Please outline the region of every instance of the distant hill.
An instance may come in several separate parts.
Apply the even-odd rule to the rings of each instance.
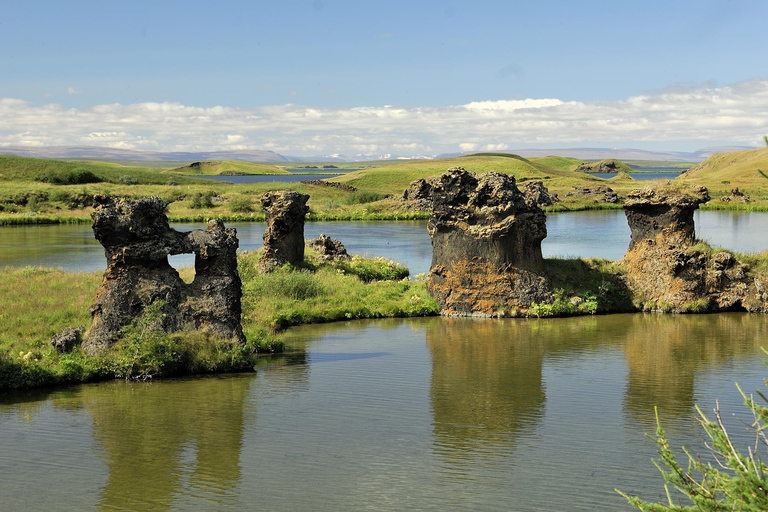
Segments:
[[[683,172],[678,179],[686,181],[744,186],[768,186],[768,149],[764,148],[737,152],[713,154],[703,162]]]
[[[585,162],[580,164],[572,170],[579,172],[594,173],[629,173],[633,170],[622,162],[615,159],[606,159],[595,162]]]
[[[415,155],[407,156],[387,154],[377,155],[356,155],[352,156],[337,154],[307,157],[286,156],[272,151],[256,150],[181,152],[141,151],[90,146],[60,146],[44,147],[0,146],[0,154],[64,160],[88,160],[110,162],[130,161],[138,165],[151,165],[150,162],[161,162],[172,161],[189,163],[197,161],[241,161],[259,163],[302,162],[360,162],[387,161],[418,161],[461,157],[472,153],[448,153],[437,155]],[[642,161],[699,162],[714,154],[747,150],[753,148],[737,146],[703,148],[695,152],[651,151],[628,148],[570,148],[548,149],[518,149],[506,151],[500,153],[519,155],[526,158],[541,157],[568,157],[584,161],[611,159]]]
[[[75,146],[29,147],[5,146],[0,148],[0,154],[64,160],[87,160],[110,161],[120,160],[143,161],[204,161],[209,160],[220,161],[233,160],[251,162],[281,162],[302,161],[302,159],[287,157],[272,151],[260,150],[248,150],[201,152],[167,152],[143,151],[87,146]]]
[[[249,175],[266,175],[289,174],[291,172],[273,166],[263,165],[250,162],[236,161],[198,161],[185,166],[173,169],[173,171],[177,171],[189,175],[211,175],[226,176]]]
[[[661,161],[686,162],[701,162],[713,154],[747,150],[754,148],[739,146],[724,146],[718,147],[704,148],[694,152],[660,151],[652,151],[628,148],[574,148],[552,149],[520,149],[510,150],[505,152],[519,155],[526,158],[556,156],[569,157],[581,160],[602,160],[607,159]],[[469,153],[448,153],[435,156],[437,158],[455,158]]]

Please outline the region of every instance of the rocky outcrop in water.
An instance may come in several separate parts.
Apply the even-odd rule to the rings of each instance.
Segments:
[[[648,187],[630,192],[624,206],[631,233],[630,246],[622,262],[628,284],[635,292],[642,309],[681,312],[723,311],[727,310],[768,311],[768,294],[761,278],[727,251],[713,251],[704,245],[696,245],[693,214],[699,205],[709,200],[708,190],[703,187]]]
[[[549,283],[544,274],[541,242],[546,236],[546,216],[531,197],[525,195],[517,188],[514,177],[498,173],[477,174],[455,167],[431,182],[429,196],[433,208],[427,228],[432,240],[433,256],[427,283],[428,292],[437,300],[444,314],[473,315],[488,315],[511,314],[536,302],[550,301]]]
[[[577,172],[594,173],[617,173],[623,168],[616,160],[603,160],[598,162],[584,162],[573,170]]]
[[[341,241],[332,238],[322,233],[318,238],[309,240],[306,241],[306,246],[316,251],[320,254],[321,259],[326,260],[347,261],[351,259],[351,258]]]
[[[220,220],[212,220],[205,231],[180,232],[170,228],[165,212],[166,204],[159,197],[134,200],[99,197],[96,201],[97,206],[92,215],[94,235],[104,248],[108,265],[91,309],[92,325],[82,347],[89,354],[102,353],[117,341],[123,328],[142,315],[148,306],[161,302],[162,306],[154,327],[170,332],[185,330],[207,330],[237,342],[245,342],[241,324],[241,283],[237,269],[237,256],[238,240],[234,229],[227,229]],[[168,264],[168,255],[195,254],[195,278],[191,284],[184,283],[175,269]]]
[[[266,215],[267,227],[263,236],[264,246],[264,251],[259,261],[259,271],[263,273],[270,272],[275,268],[289,263],[295,265],[299,264],[303,261],[305,245],[304,236],[304,227],[306,215],[310,209],[306,204],[310,195],[292,191],[278,191],[264,194],[261,199],[262,207]]]

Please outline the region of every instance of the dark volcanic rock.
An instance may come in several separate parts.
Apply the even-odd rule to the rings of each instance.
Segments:
[[[431,211],[432,207],[431,198],[432,187],[437,183],[439,177],[433,177],[424,179],[418,179],[412,182],[404,192],[400,200],[408,203],[409,209],[417,211]]]
[[[579,165],[575,170],[576,172],[599,173],[617,173],[620,169],[618,162],[611,160],[605,160],[598,162],[585,162]]]
[[[695,236],[693,216],[699,205],[706,202],[710,199],[707,189],[703,187],[692,187],[682,190],[646,187],[646,188],[629,192],[624,203],[624,209],[631,232],[630,251],[639,240],[650,240],[663,233],[668,238],[672,237],[685,244],[693,242]]]
[[[541,206],[550,206],[559,201],[557,194],[550,194],[547,188],[544,186],[542,181],[527,181],[522,184],[522,191],[525,195],[533,200],[536,205]]]
[[[600,186],[589,188],[574,186],[574,192],[569,192],[565,195],[568,197],[575,195],[580,196],[591,196],[598,202],[609,203],[614,204],[618,203],[622,200],[615,191],[609,187],[605,186]]]
[[[305,244],[319,253],[322,259],[327,260],[340,260],[347,261],[351,259],[351,258],[343,244],[339,240],[333,239],[323,233],[318,238],[309,240]]]
[[[430,199],[433,207],[428,226],[433,248],[432,262],[427,282],[428,290],[441,306],[444,313],[465,315],[469,314],[492,315],[530,306],[534,302],[547,302],[550,298],[548,279],[544,276],[541,242],[546,236],[546,217],[532,198],[523,194],[516,186],[514,177],[498,173],[478,175],[456,167],[447,171],[431,184]]]
[[[700,204],[710,199],[705,187],[678,188],[662,187],[657,189],[647,188],[630,192],[624,206],[631,231],[630,247],[622,263],[628,283],[638,297],[642,309],[685,312],[738,310],[768,312],[768,296],[760,276],[753,275],[748,266],[741,263],[731,254],[725,251],[712,254],[705,248],[696,245],[693,214]]]
[[[266,214],[267,228],[263,236],[264,244],[264,251],[259,261],[259,272],[269,272],[275,268],[288,263],[296,265],[302,262],[304,257],[304,230],[305,218],[309,209],[306,205],[310,195],[292,191],[281,191],[265,193],[261,199],[262,207]]]
[[[304,180],[299,183],[310,185],[313,185],[334,188],[351,192],[357,191],[356,187],[341,182],[318,180]]]
[[[163,301],[162,314],[156,327],[168,332],[205,329],[239,342],[245,341],[240,321],[242,293],[236,258],[238,243],[235,229],[226,229],[220,220],[211,221],[205,231],[179,232],[169,227],[164,202],[158,198],[145,198],[138,201],[100,197],[92,217],[95,237],[105,248],[107,266],[101,286],[91,307],[92,324],[82,348],[89,354],[102,353],[117,340],[122,329],[143,313],[145,308],[156,301]],[[177,271],[168,264],[168,255],[195,253],[195,279],[189,286],[181,280]]]
[[[724,196],[720,199],[724,202],[732,202],[730,201],[749,203],[750,201],[750,196],[740,191],[738,187],[731,190],[731,194],[727,196]]]
[[[69,327],[59,332],[53,336],[50,342],[53,347],[58,351],[64,353],[69,352],[77,343],[80,339],[80,337],[85,330],[81,327]]]

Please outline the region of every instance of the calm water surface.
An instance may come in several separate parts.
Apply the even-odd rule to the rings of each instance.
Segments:
[[[708,410],[718,397],[727,419],[734,410],[743,414],[734,380],[746,390],[760,389],[765,371],[759,346],[768,335],[768,316],[733,314],[695,316],[635,314],[548,320],[422,319],[340,323],[291,329],[288,333],[290,353],[264,362],[256,374],[138,383],[113,382],[3,397],[0,403],[0,495],[6,510],[327,510],[331,511],[390,510],[609,511],[629,509],[613,488],[661,500],[662,480],[650,461],[655,453],[655,443],[644,435],[654,430],[653,405],[657,405],[675,446],[702,447],[692,418],[696,402]]]
[[[83,225],[69,226],[20,226],[0,227],[0,266],[36,265],[61,267],[67,270],[98,271],[106,267],[103,250],[93,236],[90,226]],[[305,225],[305,237],[314,238],[324,233],[343,242],[350,253],[385,257],[396,260],[408,266],[413,275],[428,271],[432,251],[425,221],[407,222],[310,222]],[[611,259],[621,259],[628,248],[630,233],[623,211],[617,210],[551,214],[547,216],[547,237],[542,244],[544,257],[595,257]],[[719,246],[742,252],[758,252],[768,249],[768,213],[760,212],[747,213],[700,211],[695,214],[697,236]],[[262,238],[265,227],[264,223],[231,223],[238,231],[241,250],[255,250],[263,245]],[[172,257],[173,266],[192,266],[194,259],[190,256]],[[205,227],[197,224],[181,224],[173,226],[181,231]]]
[[[634,179],[641,181],[664,179],[669,180],[676,178],[680,175],[680,170],[676,170],[672,171],[659,169],[659,170],[654,171],[632,172],[628,173]],[[616,176],[616,173],[590,173],[594,176],[606,179],[610,179]]]
[[[202,179],[206,179],[225,182],[229,182],[238,184],[249,183],[288,182],[297,182],[309,180],[319,180],[338,176],[338,174],[316,173],[309,174],[292,174],[270,175],[239,175],[229,176],[207,175],[193,175],[187,177]]]

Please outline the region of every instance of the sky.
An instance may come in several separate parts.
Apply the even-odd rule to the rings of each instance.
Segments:
[[[291,156],[415,155],[528,148],[611,147],[687,151],[721,145],[760,146],[768,126],[768,0],[515,1],[393,0],[153,1],[133,0],[129,2],[3,0],[0,12],[0,146],[84,145],[155,151],[197,151],[264,149]]]

